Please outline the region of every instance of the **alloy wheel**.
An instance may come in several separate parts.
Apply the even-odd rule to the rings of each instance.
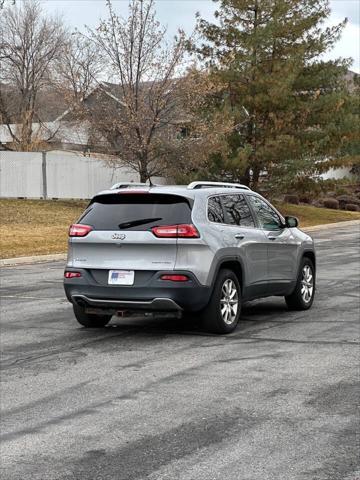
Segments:
[[[301,288],[301,294],[303,301],[307,304],[311,301],[313,294],[314,288],[314,284],[313,273],[311,268],[308,264],[303,267],[302,273]]]
[[[239,306],[239,299],[237,287],[235,283],[232,279],[226,279],[223,284],[221,292],[220,305],[220,310],[223,321],[228,325],[231,325],[236,319]]]

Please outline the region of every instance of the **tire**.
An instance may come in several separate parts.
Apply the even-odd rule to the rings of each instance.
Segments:
[[[241,312],[241,288],[237,276],[232,270],[226,269],[221,269],[218,274],[215,283],[210,302],[201,312],[201,318],[204,329],[212,333],[223,334],[231,333],[236,328]]]
[[[309,309],[312,305],[314,300],[315,292],[315,270],[314,266],[312,262],[309,258],[304,257],[301,262],[298,274],[297,281],[294,291],[290,295],[285,297],[285,300],[289,309],[292,310],[305,310]]]
[[[84,308],[74,304],[73,309],[75,316],[78,322],[83,326],[87,328],[100,328],[104,327],[108,324],[112,317],[111,315],[101,315],[89,314],[85,313],[85,309]]]

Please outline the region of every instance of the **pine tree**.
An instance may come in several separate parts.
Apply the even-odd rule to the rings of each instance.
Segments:
[[[210,172],[249,184],[256,190],[261,174],[266,173],[268,179],[313,175],[358,157],[357,151],[348,154],[347,144],[354,136],[358,123],[354,106],[355,98],[349,94],[345,81],[345,75],[351,62],[348,58],[325,62],[323,55],[338,41],[347,20],[334,27],[324,28],[323,23],[330,14],[328,0],[221,0],[215,15],[217,23],[211,23],[199,18],[197,29],[202,42],[192,47],[212,76],[223,85],[223,95],[216,108],[232,113],[234,129],[228,136],[228,149],[226,153],[214,152],[209,167]]]

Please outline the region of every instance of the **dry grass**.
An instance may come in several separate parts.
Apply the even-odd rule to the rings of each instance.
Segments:
[[[321,208],[300,204],[302,205],[282,204],[276,204],[276,206],[283,215],[290,215],[299,218],[299,227],[306,227],[352,220],[360,220],[360,212],[351,212]]]
[[[0,200],[0,258],[7,258],[43,254],[62,253],[66,251],[68,227],[72,223],[74,223],[88,202],[84,201],[52,201],[30,200]]]
[[[7,258],[41,254],[62,253],[66,251],[68,226],[75,222],[87,204],[87,201],[52,201],[30,200],[0,200],[0,258]],[[309,226],[343,221],[360,219],[360,213],[331,210],[302,205],[281,204],[277,206],[284,215],[293,215],[298,217],[300,221],[300,226]]]

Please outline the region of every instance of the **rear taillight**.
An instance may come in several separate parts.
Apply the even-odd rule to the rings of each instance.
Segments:
[[[72,237],[82,237],[86,236],[89,232],[93,230],[93,229],[91,226],[87,225],[78,224],[74,224],[70,226],[69,231],[69,236]]]
[[[157,237],[162,238],[199,238],[200,236],[198,231],[194,225],[190,224],[180,224],[182,225],[159,226],[151,228],[153,234]]]
[[[185,282],[190,280],[188,276],[184,275],[174,274],[165,274],[160,277],[161,280],[179,282]]]
[[[66,271],[64,273],[64,278],[70,279],[73,278],[78,278],[82,276],[80,272]]]

